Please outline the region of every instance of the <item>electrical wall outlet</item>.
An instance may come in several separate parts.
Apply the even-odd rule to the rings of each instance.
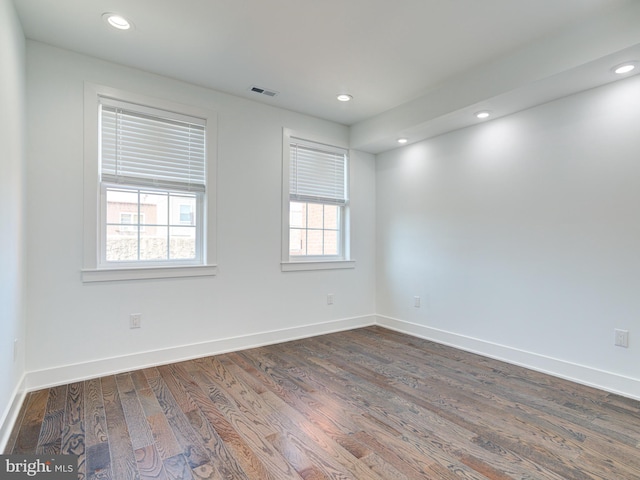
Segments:
[[[615,345],[621,347],[628,348],[629,344],[629,331],[625,330],[617,329],[614,330],[615,338]]]
[[[334,301],[334,294],[330,293],[328,294],[327,295],[327,305],[333,305]]]
[[[142,314],[137,313],[135,314],[130,314],[130,329],[141,328],[141,320]]]
[[[416,308],[420,308],[421,306],[421,300],[420,296],[414,296],[414,307]]]

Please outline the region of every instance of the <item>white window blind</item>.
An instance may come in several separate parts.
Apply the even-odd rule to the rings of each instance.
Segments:
[[[301,202],[312,202],[327,203],[339,205],[347,205],[347,150],[300,140],[292,137],[290,143],[290,183],[289,188],[290,200]]]
[[[197,192],[205,192],[205,120],[106,98],[101,98],[100,128],[101,178],[103,182]]]

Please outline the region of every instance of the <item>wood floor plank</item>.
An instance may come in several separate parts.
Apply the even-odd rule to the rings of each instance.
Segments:
[[[167,461],[173,458],[178,458],[185,462],[184,456],[181,456],[183,450],[180,446],[166,417],[143,371],[139,370],[131,373],[131,377],[141,406],[151,431],[158,452],[163,461]]]
[[[6,447],[7,453],[70,453],[79,455],[79,479],[100,480],[160,479],[165,480],[391,480],[446,479],[533,480],[640,480],[640,402],[379,327],[370,327],[112,375],[28,393]]]
[[[36,454],[55,455],[59,455],[61,448],[61,432],[64,418],[64,409],[67,389],[66,385],[50,388],[47,403],[36,450]]]
[[[153,436],[145,415],[141,405],[130,374],[118,374],[115,378],[130,437],[133,450],[143,449],[150,445],[154,442]]]
[[[111,472],[111,458],[108,441],[107,428],[102,391],[102,387],[100,379],[91,379],[84,382],[84,418],[85,436],[84,440],[85,446],[85,465],[86,477],[88,480],[99,479],[109,480],[113,478]]]
[[[223,480],[223,478],[219,471],[210,463],[206,463],[196,468],[191,470],[192,476],[194,480]],[[176,476],[175,479],[189,478],[186,473],[185,476]]]
[[[323,472],[322,469],[314,464],[306,453],[294,443],[289,441],[279,433],[269,435],[266,439],[289,463],[304,480],[320,480],[328,478]]]
[[[134,451],[137,467],[141,480],[169,480],[162,460],[154,445],[149,445],[144,447],[139,448]]]
[[[17,454],[35,453],[37,447],[43,420],[45,413],[49,393],[49,389],[44,389],[28,394],[26,400],[28,407],[22,422],[21,423],[19,432],[16,436],[16,441],[12,453]]]
[[[84,480],[86,475],[85,438],[84,415],[84,382],[77,382],[68,385],[64,412],[63,425],[61,439],[61,454],[70,454],[78,456],[78,463],[77,468],[78,476],[78,480]]]
[[[410,479],[374,452],[373,452],[362,459],[362,461],[370,468],[383,478],[387,479],[402,480],[408,480]]]
[[[163,465],[167,476],[166,478],[170,480],[193,480],[194,478],[193,472],[190,468],[185,458],[182,454],[178,454],[163,461]],[[210,464],[206,463],[196,468],[199,471],[205,471],[209,469],[205,466],[210,466]],[[199,480],[197,477],[195,480]]]
[[[198,431],[192,424],[193,416],[189,410],[185,411],[180,408],[175,399],[160,376],[156,369],[147,369],[145,374],[160,406],[175,437],[182,450],[181,451],[192,469],[209,462],[210,459],[207,453],[207,439],[201,436]]]
[[[130,372],[130,376],[133,383],[136,391],[139,391],[144,389],[149,388],[148,380],[143,370],[137,370]]]
[[[104,404],[101,384],[100,379],[92,379],[85,382],[85,400],[84,398],[85,410],[84,414],[85,422],[85,443],[87,447],[108,441]]]
[[[85,458],[86,478],[90,480],[108,480],[117,478],[112,474],[111,465],[111,456],[108,443],[106,442],[85,447]]]
[[[111,453],[111,471],[114,479],[126,478],[133,480],[139,480],[140,476],[137,467],[131,439],[117,386],[115,376],[110,376],[101,378],[102,391],[104,404],[107,429],[109,440],[109,446]]]

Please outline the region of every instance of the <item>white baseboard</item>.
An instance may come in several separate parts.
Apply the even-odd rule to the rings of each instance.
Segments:
[[[204,342],[121,356],[27,372],[25,385],[27,391],[34,391],[40,389],[143,368],[177,362],[202,357],[247,349],[309,337],[374,325],[376,319],[375,315],[368,315],[290,328]]]
[[[633,378],[554,358],[454,333],[385,316],[377,315],[376,324],[386,328],[453,347],[476,354],[513,364],[609,392],[634,399],[640,400],[640,379]]]
[[[20,381],[12,393],[10,403],[0,419],[0,453],[4,452],[13,428],[18,418],[17,418],[26,395],[26,390],[25,385],[27,376],[23,375]]]

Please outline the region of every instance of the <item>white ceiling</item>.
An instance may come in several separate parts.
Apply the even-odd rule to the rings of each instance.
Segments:
[[[281,107],[352,126],[352,146],[376,153],[396,146],[395,139],[402,134],[415,141],[473,122],[469,110],[486,106],[499,116],[614,79],[608,61],[640,60],[640,0],[128,0],[13,0],[28,38]],[[124,32],[109,28],[101,17],[104,12],[118,12],[134,23],[135,29]],[[252,84],[279,92],[274,99],[248,91]],[[336,93],[348,92],[355,98],[347,104],[336,101]],[[583,73],[599,77],[584,80]]]

